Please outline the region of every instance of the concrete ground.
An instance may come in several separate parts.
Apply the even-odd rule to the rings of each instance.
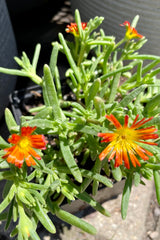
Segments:
[[[144,240],[145,235],[147,240],[146,231],[146,222],[149,210],[151,198],[154,192],[153,181],[148,181],[145,186],[141,185],[138,187],[133,187],[130,199],[127,216],[126,220],[122,220],[120,210],[122,193],[117,198],[106,201],[103,205],[106,209],[110,211],[111,217],[108,218],[97,212],[92,213],[83,218],[91,224],[96,228],[98,232],[96,236],[92,236],[88,234],[83,232],[75,227],[71,227],[70,229],[64,228],[64,232],[60,235],[62,240]],[[160,236],[158,232],[155,231],[148,234],[155,238],[151,238],[149,239],[159,240]],[[49,238],[52,239],[54,238]]]

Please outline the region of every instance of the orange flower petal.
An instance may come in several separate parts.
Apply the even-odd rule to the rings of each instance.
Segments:
[[[47,141],[46,141],[44,136],[42,135],[31,135],[36,129],[36,127],[31,127],[27,126],[29,127],[22,127],[21,130],[20,135],[14,134],[12,134],[8,141],[14,145],[9,148],[4,149],[4,151],[7,153],[2,157],[5,159],[7,159],[7,162],[11,163],[20,168],[22,167],[24,159],[26,162],[27,166],[35,165],[36,163],[33,157],[39,160],[41,159],[40,155],[33,149],[39,149],[43,150],[47,148],[46,147]]]
[[[122,26],[126,26],[126,34],[125,35],[126,39],[131,40],[129,39],[138,38],[143,38],[143,35],[139,34],[135,28],[130,25],[130,22],[126,21],[122,24],[119,25]]]
[[[127,153],[128,152],[124,149],[123,153],[123,157],[122,155],[124,162],[125,166],[128,170],[130,168],[129,159]]]
[[[23,162],[24,156],[23,152],[19,151],[18,147],[16,145],[12,152],[8,155],[7,160],[8,163],[16,164],[14,165],[20,168],[22,166]]]
[[[12,134],[12,135],[8,140],[9,143],[16,144],[19,142],[20,138],[20,136],[16,134]]]
[[[46,148],[47,141],[46,141],[44,136],[42,135],[32,135],[31,134],[30,139],[32,143],[32,147],[35,148],[45,150]]]
[[[124,127],[127,127],[128,126],[129,116],[127,114],[125,117]]]
[[[28,149],[28,154],[26,155],[30,155],[34,157],[39,160],[41,159],[40,155],[32,148]]]
[[[149,118],[145,120],[145,118],[143,118],[143,119],[139,121],[134,123],[135,124],[132,124],[131,128],[135,128],[133,129],[138,128],[148,122],[154,118],[152,117]],[[137,116],[138,116],[138,115],[137,114]]]
[[[118,167],[121,165],[122,165],[122,151],[120,150],[121,151],[117,150],[116,152],[115,165],[113,166]]]
[[[116,153],[116,150],[113,150],[108,159],[109,162],[113,159]]]
[[[37,127],[36,126],[34,127],[26,126],[28,127],[22,127],[21,130],[21,136],[28,136],[32,134],[36,129]]]
[[[148,142],[142,141],[139,140],[138,142],[150,145],[155,145],[155,146],[159,144],[152,142],[150,142],[146,141]]]
[[[121,128],[122,126],[119,122],[114,116],[115,115],[110,114],[112,115],[106,115],[106,118],[113,123],[116,128]]]
[[[33,165],[36,165],[36,163],[32,156],[31,155],[27,155],[29,156],[25,157],[25,159],[27,166],[31,167],[29,166]]]
[[[134,149],[137,154],[144,160],[148,160],[150,158],[144,154],[144,149],[137,145],[136,144],[136,148]]]
[[[100,141],[102,142],[109,142],[113,140],[114,138],[114,134],[112,133],[106,133],[103,135],[99,134],[98,136],[101,137],[103,136],[103,140]]]
[[[141,165],[137,158],[131,150],[129,153],[129,154],[131,161],[134,167],[136,167],[137,164],[140,168]]]
[[[138,156],[142,159],[144,160],[148,160],[150,158],[147,156],[152,156],[153,154],[145,149],[138,145],[138,143],[144,143],[150,145],[157,145],[157,143],[145,141],[142,140],[156,139],[159,137],[158,134],[154,134],[157,130],[154,126],[138,129],[137,128],[142,126],[144,124],[152,119],[152,117],[147,119],[144,118],[139,121],[138,120],[138,114],[135,118],[131,126],[129,128],[128,123],[129,118],[126,114],[124,121],[124,125],[122,126],[116,118],[111,114],[112,115],[106,115],[106,118],[113,123],[116,128],[116,130],[112,133],[98,133],[98,137],[102,137],[102,141],[100,142],[105,142],[109,143],[108,145],[102,152],[99,156],[99,159],[102,160],[108,155],[108,161],[112,160],[115,156],[115,167],[121,166],[124,161],[124,163],[126,168],[130,169],[130,160],[132,161],[131,162],[134,167],[142,165],[140,163],[136,156]]]
[[[76,37],[80,36],[79,35],[78,27],[76,23],[72,23],[69,25],[67,25],[66,31],[67,33],[71,33]],[[82,28],[83,31],[86,27],[87,25],[87,23],[86,22],[82,22],[81,24]]]
[[[99,159],[102,161],[107,155],[111,150],[112,149],[112,145],[110,143],[101,153],[99,156]]]

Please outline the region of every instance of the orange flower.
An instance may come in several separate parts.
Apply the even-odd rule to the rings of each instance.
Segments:
[[[129,116],[127,114],[125,117],[124,125],[122,126],[118,120],[111,114],[112,115],[106,115],[106,117],[109,121],[113,123],[116,128],[115,132],[113,133],[98,133],[98,136],[103,138],[102,142],[106,142],[110,144],[103,150],[99,156],[99,159],[102,160],[109,154],[109,156],[108,161],[112,160],[115,156],[115,167],[122,165],[122,161],[124,161],[125,167],[129,169],[130,168],[130,164],[129,160],[130,160],[133,166],[136,167],[136,165],[141,166],[141,165],[136,156],[137,155],[143,159],[143,160],[147,160],[150,158],[146,155],[152,156],[153,154],[147,150],[138,145],[138,142],[147,144],[152,145],[156,145],[158,144],[152,142],[144,141],[142,140],[154,139],[159,138],[158,134],[154,134],[157,130],[154,126],[143,128],[137,129],[140,127],[144,124],[152,119],[154,117],[152,117],[148,119],[143,118],[142,120],[138,121],[138,114],[133,122],[133,123],[129,128],[128,123]]]
[[[143,38],[143,35],[139,34],[135,28],[130,25],[130,22],[126,21],[122,24],[120,25],[122,26],[126,26],[126,32],[125,36],[127,40],[129,40],[135,38]]]
[[[4,159],[6,158],[8,163],[11,163],[20,168],[22,167],[24,159],[25,159],[27,166],[36,165],[34,158],[40,160],[41,158],[34,149],[39,149],[43,150],[47,148],[46,147],[47,142],[45,139],[44,135],[31,135],[35,130],[38,127],[31,127],[27,126],[29,127],[23,127],[22,126],[20,135],[14,134],[13,133],[9,139],[8,138],[9,143],[13,144],[14,145],[10,147],[3,150],[7,152],[3,157]]]
[[[71,33],[76,37],[80,36],[79,35],[79,33],[78,28],[76,23],[72,23],[69,25],[67,25],[66,31],[67,33]],[[86,28],[87,24],[88,23],[82,22],[81,25],[83,30]]]

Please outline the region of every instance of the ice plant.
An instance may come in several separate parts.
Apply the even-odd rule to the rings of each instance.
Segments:
[[[128,40],[135,38],[143,38],[143,35],[139,34],[135,28],[131,26],[129,21],[125,21],[122,25],[121,23],[121,26],[125,26],[126,27],[126,31],[125,38]]]
[[[7,143],[0,135],[0,180],[6,180],[3,195],[1,190],[0,218],[6,221],[5,230],[12,221],[17,224],[11,224],[14,228],[10,235],[14,238],[16,234],[18,240],[40,240],[36,232],[39,221],[53,239],[56,231],[53,215],[69,224],[73,225],[90,234],[96,234],[96,230],[93,226],[62,208],[62,204],[66,202],[70,203],[76,199],[81,200],[106,216],[110,216],[108,211],[93,198],[98,192],[99,186],[114,187],[114,182],[124,180],[125,182],[122,198],[121,211],[123,220],[126,217],[131,190],[133,185],[137,186],[147,180],[154,179],[158,203],[160,204],[160,141],[157,134],[160,128],[160,80],[158,76],[159,72],[160,57],[146,54],[139,54],[139,50],[147,40],[134,29],[138,22],[139,16],[134,17],[131,25],[127,21],[122,24],[126,29],[126,34],[117,42],[116,36],[108,36],[100,26],[104,19],[102,16],[91,19],[86,23],[81,22],[80,14],[76,9],[75,14],[75,23],[68,24],[66,31],[74,35],[68,42],[62,33],[57,34],[59,39],[51,43],[53,48],[49,59],[44,63],[41,73],[37,69],[41,46],[37,44],[31,60],[24,51],[21,58],[14,57],[20,69],[7,69],[0,66],[0,73],[16,75],[30,79],[38,86],[20,91],[13,95],[13,103],[16,103],[16,108],[33,103],[34,108],[30,107],[25,108],[25,116],[21,116],[16,123],[12,113],[9,109],[5,109],[5,118],[8,130],[11,134]],[[59,71],[59,61],[65,61],[64,71]],[[48,144],[44,136],[39,134],[44,134],[49,139]],[[104,145],[99,146],[100,137]],[[41,155],[41,150],[46,148],[47,143],[47,148]],[[37,164],[30,168],[26,166]],[[125,116],[120,118],[115,116]]]
[[[43,150],[47,148],[46,147],[47,142],[45,139],[44,135],[32,135],[32,134],[36,129],[38,127],[32,127],[26,126],[28,127],[23,127],[22,126],[20,135],[16,134],[12,134],[8,141],[10,143],[14,145],[10,147],[3,150],[6,151],[6,154],[2,157],[8,161],[6,162],[11,163],[20,168],[21,168],[25,159],[27,166],[35,165],[36,163],[34,159],[35,158],[39,160],[41,159],[40,155],[33,149],[39,149]]]
[[[125,167],[129,169],[130,167],[130,161],[135,168],[137,166],[135,165],[141,166],[141,165],[136,155],[139,155],[143,160],[147,160],[150,158],[146,155],[152,156],[152,153],[138,145],[138,142],[153,145],[157,145],[157,144],[153,142],[143,141],[145,140],[154,139],[158,138],[158,134],[154,134],[158,130],[153,126],[145,128],[139,128],[147,122],[148,122],[154,117],[152,117],[148,119],[143,118],[142,120],[138,121],[138,114],[136,117],[131,126],[129,128],[128,123],[129,118],[126,114],[124,121],[124,125],[122,126],[118,120],[112,114],[110,115],[106,115],[106,117],[109,121],[113,123],[116,128],[115,132],[113,133],[98,133],[98,136],[103,138],[102,142],[105,142],[110,144],[103,150],[99,156],[99,159],[102,160],[109,154],[109,156],[108,161],[112,160],[115,156],[115,167],[121,166],[123,161],[124,161]]]
[[[66,31],[67,33],[71,33],[76,37],[80,36],[79,35],[78,27],[76,23],[72,23],[69,25],[67,25]],[[83,30],[86,28],[87,24],[86,22],[82,22],[81,25]]]

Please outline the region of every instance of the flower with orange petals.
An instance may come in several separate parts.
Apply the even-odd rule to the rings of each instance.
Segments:
[[[143,118],[142,120],[138,121],[138,114],[130,127],[128,125],[129,116],[127,114],[125,117],[124,121],[124,125],[122,126],[118,120],[112,114],[110,115],[106,115],[106,117],[109,121],[113,123],[116,128],[116,130],[112,133],[98,133],[98,136],[103,138],[102,142],[106,142],[109,143],[107,147],[103,150],[99,156],[99,159],[102,160],[109,154],[109,156],[108,161],[113,160],[111,159],[115,158],[115,167],[122,165],[122,161],[124,161],[125,167],[129,169],[130,167],[130,161],[135,168],[137,166],[135,165],[141,166],[140,162],[139,161],[136,156],[137,155],[144,160],[148,160],[150,158],[147,156],[152,156],[153,154],[147,150],[141,147],[138,143],[143,143],[151,145],[157,145],[157,144],[153,142],[145,141],[143,140],[155,139],[159,137],[158,134],[154,134],[158,130],[153,126],[152,126],[144,128],[140,128],[141,126],[150,121],[153,117],[152,117],[148,119]]]
[[[9,143],[13,144],[14,145],[10,147],[3,150],[7,152],[3,157],[3,158],[8,160],[6,162],[11,163],[20,168],[21,168],[25,159],[25,163],[26,161],[27,166],[36,165],[36,163],[34,159],[35,158],[39,160],[41,159],[40,155],[33,149],[39,149],[43,150],[47,148],[46,147],[47,142],[45,139],[44,135],[33,135],[31,134],[35,131],[36,127],[32,127],[26,126],[28,127],[22,127],[21,130],[20,135],[16,134],[12,134],[10,138],[8,139]]]
[[[76,23],[72,23],[69,25],[67,25],[66,31],[67,33],[71,33],[76,37],[80,36],[79,35],[79,33],[78,28]],[[86,22],[82,22],[81,25],[83,30],[86,28],[87,24]]]
[[[128,40],[135,38],[143,38],[143,35],[139,34],[135,28],[130,25],[130,22],[126,21],[122,24],[120,25],[122,26],[126,26],[126,31],[125,38]]]

